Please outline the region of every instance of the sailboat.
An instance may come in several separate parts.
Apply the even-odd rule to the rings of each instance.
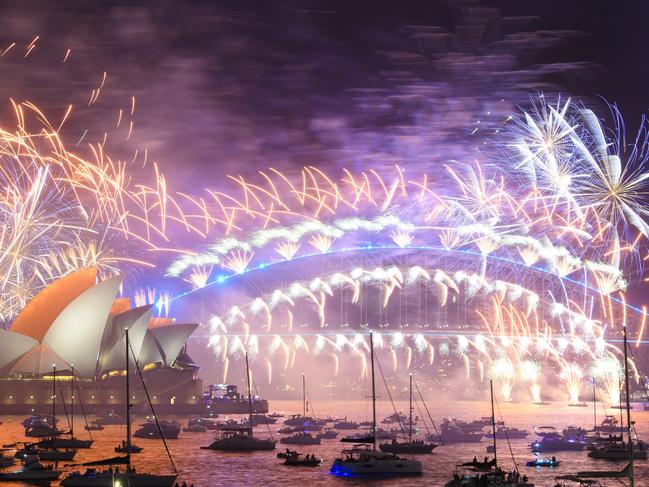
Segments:
[[[311,433],[307,431],[309,428],[309,423],[306,419],[306,387],[305,376],[303,373],[302,378],[303,402],[302,429],[294,435],[280,439],[280,443],[285,444],[308,445],[318,445],[322,443],[319,437],[314,437]],[[315,426],[319,429],[321,427]]]
[[[431,451],[439,445],[435,443],[426,443],[421,440],[417,440],[413,441],[412,437],[413,425],[412,414],[413,410],[412,399],[412,374],[409,375],[409,407],[408,430],[408,441],[401,442],[394,440],[388,443],[381,443],[379,446],[380,450],[384,452],[388,452],[396,454],[400,453],[405,454],[429,454],[433,452]]]
[[[127,436],[126,440],[127,450],[126,456],[92,462],[88,462],[96,465],[119,464],[126,460],[126,470],[121,472],[117,468],[99,471],[94,468],[88,468],[84,473],[74,472],[63,479],[60,485],[64,487],[114,487],[119,485],[133,487],[173,487],[177,474],[165,475],[159,475],[136,472],[131,465],[131,439],[130,402],[129,349],[130,349],[128,327],[125,331],[126,355],[126,428]]]
[[[36,445],[37,447],[45,449],[57,449],[61,448],[66,449],[86,449],[91,447],[93,443],[93,439],[85,440],[81,440],[74,437],[74,369],[73,365],[71,370],[72,376],[71,413],[69,438],[61,438],[55,430],[49,439],[39,441]],[[56,366],[54,366],[53,371],[53,424],[56,424],[55,412],[56,392],[56,384],[57,380],[56,371]]]
[[[521,477],[517,469],[508,473],[498,467],[497,454],[497,428],[495,418],[494,400],[493,391],[493,382],[490,380],[491,417],[492,427],[493,451],[494,457],[491,461],[486,458],[484,462],[479,462],[475,456],[473,461],[464,463],[458,466],[469,468],[472,472],[461,475],[457,473],[454,474],[453,479],[446,483],[444,487],[490,487],[494,486],[507,487],[534,487],[534,484],[529,483],[526,476]]]
[[[330,470],[332,474],[345,477],[354,476],[387,476],[422,475],[422,465],[420,461],[401,458],[392,453],[377,451],[376,446],[376,398],[375,383],[373,337],[370,332],[371,377],[372,381],[372,414],[371,437],[366,439],[371,442],[371,446],[367,444],[354,445],[351,449],[344,449],[340,458],[335,459]]]
[[[275,441],[271,439],[264,439],[258,438],[253,435],[252,418],[252,402],[250,378],[248,356],[246,352],[245,359],[246,367],[247,388],[249,401],[249,421],[247,426],[239,426],[225,427],[221,429],[220,438],[217,439],[207,447],[201,447],[201,449],[209,449],[223,451],[255,451],[274,450],[276,445]]]

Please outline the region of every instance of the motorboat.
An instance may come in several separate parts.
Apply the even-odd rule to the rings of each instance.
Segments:
[[[301,458],[301,454],[297,454],[292,456],[287,457],[284,462],[284,465],[289,466],[315,467],[322,464],[323,460],[315,457],[315,455],[303,457]]]
[[[93,421],[86,425],[85,424],[85,429],[88,431],[100,431],[104,430],[104,426],[101,424]]]
[[[516,428],[511,428],[503,426],[499,426],[496,431],[497,438],[502,439],[508,438],[509,439],[517,439],[526,438],[530,433],[529,431]],[[489,433],[485,436],[488,438],[493,438],[493,433]]]
[[[294,455],[301,455],[296,451],[291,450],[288,448],[284,451],[278,452],[277,454],[277,458],[284,459]]]
[[[473,443],[480,442],[484,435],[483,433],[479,432],[467,431],[457,426],[454,421],[445,421],[441,423],[438,434],[430,434],[426,437],[428,441],[445,444],[452,443]]]
[[[114,470],[111,466],[109,469],[99,471],[93,468],[89,468],[82,474],[78,472],[74,472],[61,481],[60,485],[63,487],[111,487],[118,486],[141,487],[173,487],[178,475],[155,475],[144,473],[136,473],[132,468],[121,472],[117,466]]]
[[[474,471],[484,472],[485,471],[489,471],[493,469],[498,465],[495,458],[490,460],[488,457],[485,457],[483,461],[479,461],[475,456],[472,461],[463,463],[458,465],[460,467],[469,468]]]
[[[370,352],[372,399],[372,423],[369,437],[364,438],[360,441],[368,441],[372,444],[358,444],[349,449],[344,449],[341,456],[335,459],[330,469],[331,474],[345,477],[354,476],[365,476],[370,477],[416,475],[422,475],[422,463],[416,460],[402,458],[392,453],[379,451],[376,450],[377,441],[376,430],[376,399],[375,380],[373,336],[370,332]]]
[[[52,415],[40,414],[34,414],[29,416],[22,421],[22,426],[26,429],[35,424],[45,423],[51,425]],[[57,424],[59,419],[54,418]]]
[[[36,422],[27,427],[23,435],[30,438],[42,438],[46,437],[55,436],[64,433],[62,430],[60,430],[48,423]]]
[[[97,418],[93,422],[104,426],[111,425],[122,425],[125,423],[125,419],[119,415],[115,413],[112,409],[107,409],[109,410],[104,410],[100,411]]]
[[[126,441],[123,440],[121,444],[114,448],[115,453],[128,453],[129,451],[129,446]],[[130,445],[130,453],[133,454],[141,453],[143,449],[143,447],[141,447],[132,443]]]
[[[392,442],[386,443],[382,443],[378,446],[381,451],[396,454],[429,454],[439,445],[435,443],[427,443],[421,440],[400,441],[394,440]]]
[[[530,483],[525,475],[521,476],[517,470],[508,473],[500,469],[482,473],[467,473],[461,474],[455,473],[452,480],[446,483],[445,487],[510,487],[534,487],[534,484]]]
[[[241,427],[241,423],[233,419],[227,419],[226,421],[218,422],[215,429],[218,430],[226,430]]]
[[[337,438],[338,432],[333,429],[327,427],[324,431],[317,434],[316,437],[320,439],[333,439]]]
[[[184,432],[199,433],[206,432],[208,428],[204,425],[198,422],[191,420],[190,421],[186,427],[182,427]]]
[[[317,445],[321,444],[321,438],[312,436],[310,432],[302,432],[288,437],[284,437],[280,439],[280,444],[310,445]]]
[[[284,414],[279,412],[274,412],[267,415],[268,417],[277,419],[285,417],[284,416]]]
[[[593,431],[600,434],[606,434],[621,433],[625,431],[625,427],[619,424],[617,418],[611,415],[607,415],[602,421],[601,423],[593,428]]]
[[[161,420],[156,425],[156,421],[149,420],[145,423],[140,425],[140,428],[132,435],[137,438],[156,439],[161,439],[162,435],[166,439],[177,439],[181,429],[180,425],[174,421]]]
[[[330,470],[332,474],[345,477],[350,476],[367,476],[371,477],[382,476],[422,475],[422,466],[420,461],[402,458],[392,453],[372,450],[368,445],[354,445],[353,449],[343,450],[341,457],[334,460],[333,464]]]
[[[20,470],[0,473],[0,481],[36,482],[53,481],[58,479],[62,472],[61,470],[57,470],[50,466],[44,466],[38,459],[38,455],[28,455],[24,462],[23,466]]]
[[[256,438],[250,428],[240,428],[221,431],[221,435],[207,447],[201,447],[201,449],[207,449],[223,451],[259,451],[274,450],[276,446],[275,440]]]
[[[359,428],[360,426],[359,424],[351,421],[347,421],[346,418],[344,419],[338,419],[333,422],[333,428],[339,430],[355,430]]]
[[[297,427],[295,426],[303,427],[308,424],[316,424],[316,418],[304,416],[300,414],[296,414],[290,416],[283,421],[284,425]]]
[[[587,403],[583,402],[580,402],[576,403],[569,403],[568,406],[570,407],[574,407],[585,408],[590,406]]]
[[[251,426],[244,427],[240,425],[236,427],[225,428],[221,430],[221,436],[213,441],[208,447],[201,447],[201,449],[208,449],[222,451],[257,451],[274,450],[276,446],[276,442],[271,439],[264,439],[255,437]],[[245,358],[246,368],[247,388],[249,404],[248,425],[252,424],[253,411],[252,410],[251,379],[247,352]]]
[[[266,415],[260,414],[256,414],[252,416],[252,426],[254,426],[274,424],[277,422],[277,419]],[[243,421],[242,424],[245,424],[245,421]]]
[[[35,445],[40,448],[45,449],[90,449],[94,441],[92,440],[83,440],[72,437],[68,438],[55,436],[55,437],[39,441]]]
[[[58,449],[43,449],[38,451],[38,456],[41,461],[53,462],[66,461],[72,461],[76,455],[77,451],[76,449],[66,449],[62,450]]]
[[[381,421],[382,424],[388,424],[403,423],[407,422],[408,418],[407,416],[400,412],[395,412]]]
[[[525,466],[532,467],[548,467],[552,468],[560,466],[560,461],[554,457],[548,458],[542,458],[538,457],[534,459],[527,462]]]
[[[588,452],[590,458],[610,460],[627,460],[630,458],[630,454],[628,444],[623,442],[614,442]],[[635,442],[633,446],[633,460],[647,460],[647,446],[641,442]]]
[[[586,446],[586,442],[582,440],[565,438],[558,434],[546,435],[541,440],[537,440],[531,443],[530,448],[535,452],[545,452],[568,451],[582,451]]]

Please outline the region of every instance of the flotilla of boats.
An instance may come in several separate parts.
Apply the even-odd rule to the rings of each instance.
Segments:
[[[105,412],[96,419],[86,424],[87,433],[103,430],[105,425],[118,424],[127,426],[126,438],[114,451],[122,456],[85,462],[86,470],[70,472],[59,468],[57,463],[73,461],[79,448],[91,448],[94,440],[75,438],[72,420],[67,430],[59,428],[54,405],[51,415],[35,414],[23,420],[26,437],[37,437],[33,442],[17,442],[0,451],[0,481],[25,482],[46,482],[59,480],[62,487],[128,485],[136,487],[155,486],[172,487],[177,478],[177,473],[162,475],[136,472],[131,463],[131,456],[143,450],[131,442],[132,437],[164,440],[178,438],[181,430],[186,433],[206,433],[213,430],[217,435],[209,445],[200,448],[225,452],[275,451],[277,443],[300,446],[319,446],[325,441],[337,441],[340,431],[350,431],[338,441],[354,444],[332,461],[329,472],[336,476],[389,477],[422,474],[422,463],[414,456],[431,453],[440,446],[459,443],[470,445],[489,440],[487,451],[494,456],[479,460],[476,454],[471,461],[459,462],[446,487],[480,487],[485,486],[534,487],[529,478],[516,467],[512,471],[503,470],[498,463],[497,442],[525,439],[533,433],[537,438],[528,443],[534,458],[522,464],[533,469],[558,468],[563,464],[553,453],[565,451],[587,451],[587,456],[595,460],[627,461],[629,465],[620,471],[586,471],[556,477],[563,481],[596,478],[621,478],[633,472],[633,462],[647,460],[649,446],[634,436],[629,406],[625,423],[612,415],[605,415],[598,424],[595,400],[595,419],[592,429],[570,426],[560,429],[550,426],[536,426],[533,432],[505,425],[503,421],[496,422],[492,387],[492,415],[474,420],[447,418],[436,424],[422,401],[428,415],[413,417],[413,379],[410,375],[408,412],[397,411],[381,420],[380,424],[390,426],[390,430],[379,428],[376,418],[375,361],[372,339],[370,334],[372,390],[372,421],[358,422],[346,418],[318,418],[308,406],[305,378],[303,377],[303,412],[285,417],[284,413],[254,414],[250,406],[248,417],[242,420],[194,417],[190,419],[184,428],[177,422],[155,418],[155,413],[131,435],[130,405],[123,418],[112,411]],[[287,467],[318,467],[325,461],[314,453],[302,453],[288,448],[276,454]],[[255,428],[268,428],[269,437],[263,438],[256,435]],[[249,369],[246,356],[249,398],[251,398]],[[271,425],[276,433],[285,434],[276,440],[272,436]],[[23,464],[19,470],[11,469],[18,459]],[[126,380],[127,394],[129,377],[127,364]],[[126,465],[122,471],[112,465]],[[53,373],[56,388],[56,368]]]

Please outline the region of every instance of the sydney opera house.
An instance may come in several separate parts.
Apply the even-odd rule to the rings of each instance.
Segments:
[[[0,414],[10,414],[48,411],[52,402],[52,369],[57,366],[58,389],[65,400],[71,399],[71,372],[75,377],[75,404],[81,402],[87,413],[110,409],[122,412],[125,402],[125,328],[129,329],[130,342],[153,405],[159,413],[192,413],[202,409],[202,382],[197,376],[198,369],[186,352],[186,342],[198,324],[178,324],[167,318],[154,318],[152,305],[132,308],[130,298],[116,298],[123,278],[119,276],[97,283],[96,269],[83,269],[55,281],[32,299],[7,330],[0,329]],[[142,383],[135,373],[131,381],[133,411],[145,413],[148,407]]]

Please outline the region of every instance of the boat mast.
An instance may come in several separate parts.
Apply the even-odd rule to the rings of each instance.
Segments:
[[[596,403],[596,381],[595,377],[592,377],[593,385],[593,397],[594,417],[594,429],[597,428],[597,422]]]
[[[370,331],[370,343],[371,365],[372,393],[372,428],[373,446],[373,450],[376,451],[376,403],[375,382],[374,359],[373,340],[373,336]]]
[[[52,440],[56,435],[56,419],[55,415],[56,403],[56,364],[53,364],[53,372],[52,403],[52,417],[51,436]]]
[[[130,400],[130,389],[129,366],[129,329],[125,327],[126,360],[125,366],[126,376],[126,421],[127,443],[127,472],[130,472],[131,468],[131,460],[132,446],[131,439]]]
[[[245,355],[246,369],[246,379],[248,396],[249,404],[249,421],[250,435],[252,438],[253,432],[253,424],[252,403],[251,390],[250,377],[248,357],[247,351]]]
[[[302,376],[302,380],[303,398],[303,420],[305,420],[306,416],[306,400],[305,381],[305,375],[303,372]]]
[[[412,374],[409,374],[409,442],[412,443],[412,412],[413,408],[412,407]]]
[[[75,365],[71,364],[71,372],[72,376],[71,381],[71,411],[70,432],[70,437],[74,439],[74,366]]]
[[[629,486],[634,487],[634,465],[633,444],[631,428],[632,427],[630,409],[629,380],[628,366],[627,349],[627,333],[626,322],[623,326],[624,350],[624,362],[625,382],[626,402],[627,424],[628,443],[630,467],[629,472]]]
[[[493,386],[493,382],[490,378],[490,394],[491,400],[492,422],[493,441],[494,455],[494,467],[497,468],[497,463],[496,440],[496,427],[495,416],[494,405]]]

